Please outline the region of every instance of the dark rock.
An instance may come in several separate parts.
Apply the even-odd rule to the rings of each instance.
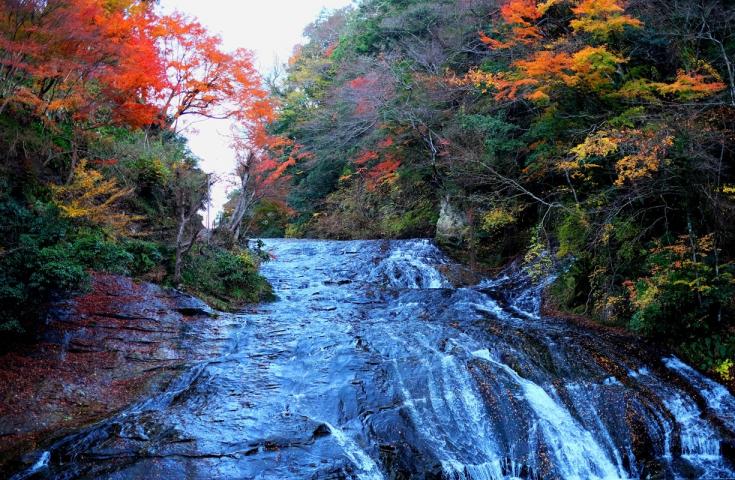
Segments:
[[[0,430],[0,471],[2,477],[3,465],[24,449],[112,414],[147,394],[158,385],[164,385],[177,374],[188,359],[217,353],[225,340],[201,342],[197,338],[210,337],[207,330],[216,327],[211,320],[215,312],[203,302],[188,295],[147,283],[137,283],[126,277],[98,274],[93,276],[91,292],[73,299],[62,301],[51,307],[46,330],[40,343],[25,350],[5,353],[0,358]],[[23,458],[33,463],[34,454]]]

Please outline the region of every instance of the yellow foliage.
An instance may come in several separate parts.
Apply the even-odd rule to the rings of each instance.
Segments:
[[[491,233],[495,233],[504,228],[513,224],[517,221],[514,215],[506,209],[500,208],[494,208],[485,214],[482,219],[482,229]]]
[[[606,130],[597,132],[587,137],[584,142],[571,149],[570,153],[575,155],[577,162],[562,162],[558,168],[569,170],[581,167],[581,162],[592,157],[600,157],[604,158],[614,154],[620,154],[624,156],[615,163],[615,168],[618,175],[614,185],[620,187],[628,183],[634,183],[650,176],[659,170],[661,165],[674,141],[674,138],[663,131],[651,130],[626,129],[624,130]]]
[[[608,132],[600,131],[586,138],[582,144],[578,145],[571,150],[580,160],[584,160],[590,157],[605,157],[618,151],[620,143],[620,139],[612,135]]]
[[[572,9],[577,18],[576,18],[569,23],[576,32],[584,32],[589,33],[596,37],[607,38],[610,34],[623,31],[626,26],[634,28],[639,28],[643,25],[641,21],[624,13],[625,11],[619,0],[581,0],[577,6]]]
[[[636,309],[641,310],[653,305],[658,299],[660,295],[660,289],[658,284],[650,279],[645,279],[641,280],[646,284],[646,287],[642,294],[637,294],[631,297],[631,301],[636,308]]]
[[[656,95],[663,84],[644,79],[636,79],[626,82],[616,93],[620,96],[627,99],[642,99],[651,102],[658,102]]]
[[[588,46],[573,54],[571,61],[571,68],[576,74],[566,82],[571,86],[582,84],[594,90],[599,90],[603,88],[608,87],[612,84],[612,76],[616,71],[618,65],[626,61],[622,58],[617,56],[610,52],[603,46],[596,47]]]
[[[650,176],[658,171],[664,158],[667,153],[669,148],[673,145],[674,138],[668,135],[657,133],[649,133],[630,131],[638,133],[638,137],[632,140],[631,146],[638,151],[624,157],[616,163],[616,169],[618,176],[615,182],[615,186],[620,187],[628,183],[634,183]]]
[[[553,6],[564,2],[564,0],[547,0],[538,4],[537,9],[539,13],[543,15],[544,14]]]
[[[720,361],[714,369],[714,372],[717,373],[720,378],[726,381],[731,381],[733,378],[733,371],[735,366],[735,362],[731,359]]]
[[[615,230],[613,224],[607,223],[603,225],[600,237],[600,240],[603,245],[608,245],[613,234]]]
[[[87,167],[87,161],[81,160],[75,169],[71,183],[52,187],[52,195],[55,202],[65,217],[81,221],[93,225],[107,228],[110,234],[118,235],[124,232],[131,222],[142,219],[137,216],[132,216],[117,210],[119,202],[132,193],[133,189],[120,188],[115,180],[107,179],[98,171]]]

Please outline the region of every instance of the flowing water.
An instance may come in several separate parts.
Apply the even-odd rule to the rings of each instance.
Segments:
[[[706,378],[677,359],[640,348],[623,336],[590,332],[540,314],[540,290],[518,272],[471,287],[457,288],[442,273],[451,263],[428,241],[358,241],[350,242],[275,240],[266,243],[276,259],[263,267],[263,274],[272,282],[280,300],[247,313],[211,321],[228,321],[231,338],[227,352],[194,364],[168,389],[97,425],[60,440],[36,454],[37,464],[13,478],[164,479],[429,479],[465,480],[518,479],[735,478],[735,400],[725,388]]]

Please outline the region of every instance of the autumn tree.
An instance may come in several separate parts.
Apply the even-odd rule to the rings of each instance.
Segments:
[[[89,168],[85,159],[77,164],[72,182],[66,185],[52,186],[52,195],[64,216],[90,225],[104,227],[109,234],[115,236],[125,235],[130,224],[141,217],[122,212],[119,204],[133,193],[133,189],[120,187],[114,179],[106,179],[99,171]]]
[[[164,81],[157,91],[160,101],[160,111],[169,126],[176,130],[182,117],[193,116],[221,119],[231,118],[241,122],[246,122],[270,115],[271,111],[259,76],[253,64],[252,52],[242,49],[225,53],[220,38],[211,34],[199,23],[179,13],[158,19],[153,32],[159,46],[164,70]]]
[[[152,121],[155,110],[151,104],[151,87],[159,81],[158,53],[152,38],[148,35],[152,16],[149,2],[131,1],[111,3],[99,0],[57,0],[46,2],[3,2],[0,6],[2,17],[0,25],[0,60],[3,68],[0,76],[1,114],[9,106],[25,109],[51,122],[63,118],[89,122],[93,125],[113,122],[136,126],[146,125]]]

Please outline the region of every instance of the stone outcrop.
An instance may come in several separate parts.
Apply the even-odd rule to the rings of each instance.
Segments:
[[[55,305],[49,314],[47,330],[40,342],[23,350],[2,354],[0,360],[0,474],[4,463],[21,452],[35,449],[51,438],[108,416],[130,404],[156,387],[165,385],[185,364],[223,348],[226,336],[218,333],[220,326],[212,310],[199,300],[179,292],[117,276],[95,275],[90,293]]]
[[[462,244],[468,236],[469,230],[469,225],[465,214],[455,205],[451,201],[450,197],[445,197],[441,202],[440,215],[437,223],[436,234],[436,239],[438,243],[452,246],[458,246]]]

